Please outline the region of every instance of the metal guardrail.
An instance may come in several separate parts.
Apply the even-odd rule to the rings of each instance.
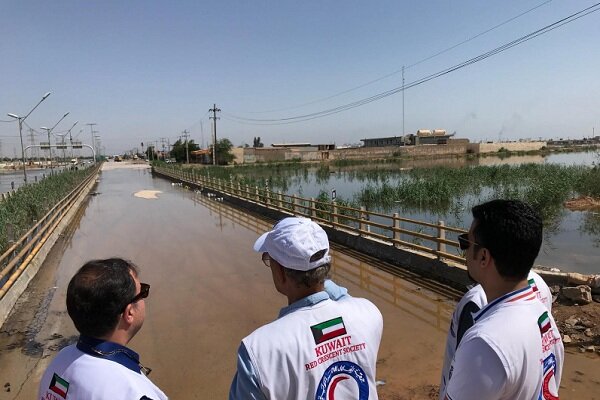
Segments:
[[[446,260],[465,265],[465,259],[460,253],[458,241],[446,238],[447,234],[454,237],[467,231],[461,228],[446,226],[443,220],[435,224],[402,217],[397,212],[391,215],[370,211],[363,207],[359,209],[338,204],[334,201],[326,202],[271,191],[267,188],[242,186],[240,182],[227,181],[196,174],[194,170],[188,171],[172,167],[153,167],[156,172],[188,184],[201,187],[271,209],[290,214],[308,217],[324,225],[366,238],[389,244],[395,247],[427,254],[441,260]]]
[[[90,169],[90,174],[80,184],[61,200],[38,221],[19,239],[10,246],[0,257],[0,299],[4,296],[23,272],[29,263],[48,238],[49,234],[53,231],[84,189],[96,176],[100,166],[99,164],[97,167]]]

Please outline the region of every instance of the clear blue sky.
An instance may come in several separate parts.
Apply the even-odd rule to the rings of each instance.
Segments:
[[[403,85],[401,72],[342,95],[324,99],[385,76],[475,36],[534,7],[539,8],[434,58],[405,69],[406,84],[475,57],[596,3],[578,0],[396,1],[54,1],[2,0],[0,20],[0,120],[9,120],[5,113],[26,114],[47,91],[53,92],[27,120],[30,127],[52,126],[67,110],[71,113],[55,130],[64,131],[78,120],[74,133],[84,128],[81,138],[89,143],[90,127],[83,124],[94,121],[107,153],[117,153],[163,137],[174,141],[186,128],[197,143],[210,141],[211,123],[207,112],[214,102],[221,111],[216,133],[238,145],[260,136],[266,145],[277,142],[358,143],[361,138],[402,135],[402,93],[324,118],[284,125],[260,125],[235,122],[233,116],[262,119],[279,119],[313,113],[365,98]],[[600,134],[600,10],[495,56],[405,91],[405,132],[441,128],[475,141],[499,139],[581,137]],[[17,124],[0,122],[2,154],[20,153]]]

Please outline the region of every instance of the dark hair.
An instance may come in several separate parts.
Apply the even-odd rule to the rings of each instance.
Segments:
[[[526,277],[532,267],[541,247],[543,236],[543,226],[541,217],[530,205],[518,200],[494,200],[483,204],[473,207],[472,212],[475,222],[473,233],[476,242],[489,250],[495,262],[499,274],[505,278],[522,279]]]
[[[92,260],[83,265],[70,281],[68,287],[66,300],[68,313],[78,331],[84,335],[98,338],[110,333],[117,325],[119,317],[123,310],[135,295],[136,291],[135,282],[131,275],[138,276],[138,269],[132,262],[118,258],[112,258],[101,260]]]
[[[330,263],[327,263],[315,268],[308,271],[301,271],[283,267],[284,273],[297,284],[310,288],[318,284],[323,284],[329,273],[330,267]]]

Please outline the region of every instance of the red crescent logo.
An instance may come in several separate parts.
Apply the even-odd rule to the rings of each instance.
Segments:
[[[336,387],[338,383],[344,380],[349,379],[347,376],[337,376],[332,382],[330,388],[329,386],[328,395],[328,399],[331,400],[335,400],[334,396],[334,392]]]
[[[550,371],[544,378],[542,392],[543,390],[543,398],[546,400],[559,400],[559,397],[555,395],[550,392],[549,384],[550,380],[554,375],[554,371]]]

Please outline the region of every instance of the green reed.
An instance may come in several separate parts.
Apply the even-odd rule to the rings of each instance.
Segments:
[[[34,220],[39,220],[44,215],[89,175],[94,169],[90,168],[85,170],[75,171],[65,171],[55,175],[49,176],[35,183],[22,186],[9,198],[0,202],[0,254],[7,249],[10,240],[16,240],[34,225]]]

